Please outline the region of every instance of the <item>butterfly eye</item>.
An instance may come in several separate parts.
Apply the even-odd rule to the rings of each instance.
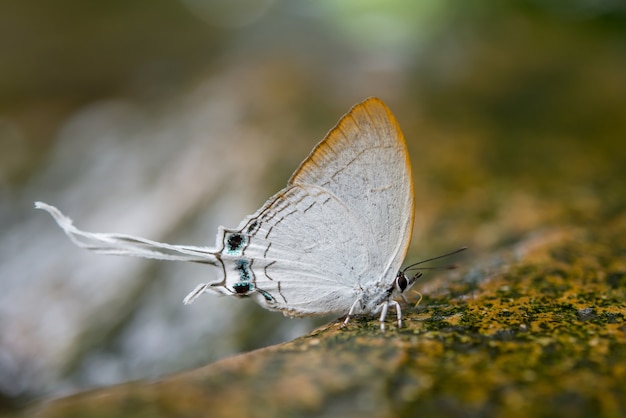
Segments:
[[[399,274],[396,279],[396,287],[402,292],[407,288],[408,284],[408,282],[405,275],[403,274]]]

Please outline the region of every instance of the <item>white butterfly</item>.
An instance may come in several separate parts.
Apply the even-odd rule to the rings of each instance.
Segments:
[[[92,233],[79,230],[57,208],[38,201],[34,206],[49,212],[74,243],[81,247],[107,254],[128,255],[165,260],[181,260],[211,264],[222,270],[222,278],[200,285],[185,298],[184,303],[189,304],[204,292],[254,298],[261,306],[292,316],[327,314],[346,315],[344,326],[353,314],[379,314],[382,328],[390,305],[396,306],[398,326],[401,326],[401,309],[395,298],[410,288],[421,273],[409,278],[400,268],[406,254],[413,228],[414,200],[412,173],[406,144],[396,120],[385,104],[377,98],[370,98],[352,108],[314,149],[292,176],[285,188],[273,196],[255,213],[247,217],[234,229],[218,228],[215,248],[165,244],[129,235],[113,233]]]

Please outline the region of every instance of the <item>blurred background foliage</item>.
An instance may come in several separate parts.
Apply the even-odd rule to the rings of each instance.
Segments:
[[[156,263],[128,264],[105,257],[85,255],[65,242],[50,220],[30,209],[37,198],[58,205],[86,229],[135,233],[169,242],[212,245],[216,225],[234,226],[282,186],[310,149],[349,107],[367,96],[380,96],[395,111],[409,144],[416,182],[416,228],[409,259],[425,258],[462,245],[471,246],[475,259],[540,230],[565,225],[580,227],[598,224],[623,213],[626,169],[626,4],[618,0],[534,0],[457,2],[441,0],[236,0],[174,0],[85,2],[74,0],[45,1],[0,1],[0,222],[2,229],[0,281],[7,292],[0,300],[0,387],[5,405],[38,396],[55,395],[135,378],[150,377],[204,363],[237,352],[284,340],[308,331],[316,322],[288,320],[249,304],[211,301],[184,309],[177,302],[202,279],[205,270],[188,271]],[[114,273],[96,266],[116,264]],[[80,292],[75,294],[68,277],[73,277]],[[145,196],[161,195],[158,205]]]

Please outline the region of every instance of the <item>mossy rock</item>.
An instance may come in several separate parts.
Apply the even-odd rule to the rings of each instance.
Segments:
[[[619,216],[607,226],[593,231],[570,228],[558,229],[538,234],[487,260],[476,261],[474,269],[432,282],[422,289],[425,296],[417,308],[406,307],[404,327],[399,329],[390,321],[386,332],[381,332],[377,319],[357,318],[342,330],[337,321],[293,341],[228,358],[200,368],[154,382],[139,381],[47,402],[27,410],[29,417],[134,417],[209,416],[214,417],[351,416],[524,416],[626,416],[626,236],[626,216]]]

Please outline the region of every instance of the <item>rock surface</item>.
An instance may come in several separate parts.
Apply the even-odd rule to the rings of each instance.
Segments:
[[[620,215],[604,227],[588,229],[565,228],[548,231],[525,240],[490,260],[477,261],[473,270],[431,282],[422,290],[425,299],[414,309],[406,308],[405,327],[398,329],[392,322],[382,334],[375,319],[355,319],[343,330],[334,322],[294,341],[246,353],[155,382],[135,382],[60,399],[33,407],[27,413],[39,417],[133,417],[202,416],[223,417],[342,416],[346,417],[419,416],[623,416],[626,412],[626,263],[623,256],[626,245],[626,216]]]

